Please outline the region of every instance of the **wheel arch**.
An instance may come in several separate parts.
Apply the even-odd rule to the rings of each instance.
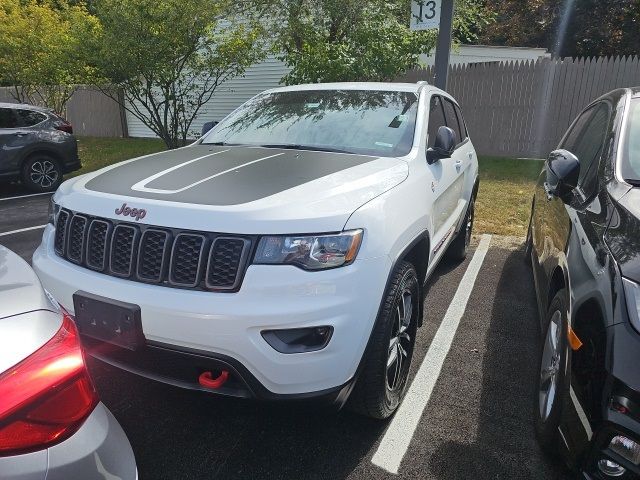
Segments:
[[[418,281],[420,293],[418,327],[422,327],[423,317],[423,304],[422,297],[424,290],[424,285],[426,281],[426,276],[430,259],[430,237],[428,231],[425,230],[404,248],[400,254],[393,263],[391,267],[391,272],[393,272],[398,264],[403,261],[411,263],[414,267],[418,276]]]

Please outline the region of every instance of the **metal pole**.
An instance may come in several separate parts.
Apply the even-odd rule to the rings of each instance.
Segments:
[[[441,15],[435,57],[435,78],[434,80],[435,86],[443,90],[447,90],[447,81],[450,56],[450,51],[452,39],[452,28],[454,5],[454,0],[442,0]]]

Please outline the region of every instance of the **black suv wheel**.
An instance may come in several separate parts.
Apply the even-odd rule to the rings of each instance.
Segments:
[[[396,268],[386,292],[382,308],[373,331],[369,352],[364,360],[365,364],[350,399],[350,407],[359,414],[379,419],[387,418],[395,412],[406,390],[408,374],[414,347],[418,321],[420,296],[416,271],[413,265],[407,262],[401,262]]]

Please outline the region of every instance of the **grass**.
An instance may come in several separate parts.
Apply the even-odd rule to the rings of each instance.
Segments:
[[[163,142],[157,139],[125,138],[78,137],[78,148],[83,167],[71,175],[74,176],[90,172],[118,162],[139,156],[160,151],[166,148]]]
[[[528,225],[531,201],[536,181],[542,166],[541,161],[494,157],[480,157],[480,186],[476,206],[475,233],[489,233],[501,235],[524,236]],[[79,137],[79,153],[84,167],[73,175],[87,173],[120,161],[166,149],[162,141],[155,139],[136,139]]]
[[[480,157],[479,161],[480,177],[480,185],[476,204],[475,233],[489,233],[501,235],[525,236],[529,221],[531,204],[537,179],[540,173],[543,163],[539,160],[520,160],[511,158],[493,157]]]

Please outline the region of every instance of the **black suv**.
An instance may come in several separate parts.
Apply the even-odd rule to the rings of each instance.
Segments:
[[[72,133],[72,126],[63,118],[46,109],[29,105],[19,104],[0,103],[0,181],[21,180],[25,186],[31,190],[39,192],[54,191],[61,184],[63,174],[78,170],[81,166],[77,150],[77,142]]]
[[[536,188],[527,240],[527,253],[532,261],[542,332],[539,375],[534,396],[536,433],[543,449],[561,458],[586,478],[640,478],[640,88],[616,90],[596,100],[583,111],[573,123],[555,151],[550,154]]]

